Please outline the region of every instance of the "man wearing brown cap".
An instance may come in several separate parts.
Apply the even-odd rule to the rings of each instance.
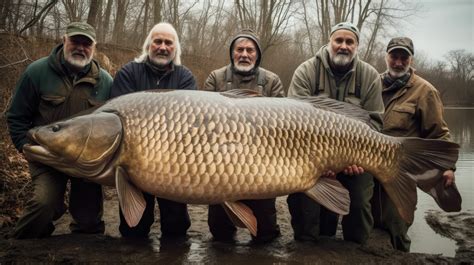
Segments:
[[[214,71],[208,76],[204,86],[204,90],[211,91],[224,91],[234,89],[247,89],[256,91],[264,96],[271,97],[284,97],[283,87],[280,79],[277,75],[270,71],[259,66],[262,58],[259,40],[254,32],[248,29],[244,29],[233,38],[230,45],[230,64]],[[257,235],[252,240],[260,243],[270,241],[277,237],[280,233],[276,218],[275,199],[251,200],[241,201],[251,209],[257,220]],[[213,237],[217,240],[228,241],[233,239],[236,229],[234,225],[227,215],[222,205],[209,205],[208,223]]]
[[[87,23],[73,22],[68,25],[61,43],[53,49],[49,56],[41,58],[29,65],[17,83],[15,95],[6,115],[10,136],[16,148],[21,152],[24,145],[28,143],[26,135],[28,130],[34,127],[48,124],[71,116],[108,99],[112,82],[111,76],[99,66],[93,58],[96,44],[94,28]],[[104,225],[102,218],[103,203],[101,186],[81,179],[68,176],[49,167],[36,163],[29,163],[29,167],[33,186],[33,192],[24,212],[17,223],[13,234],[14,238],[37,238],[50,236],[54,229],[53,220],[58,219],[66,210],[64,199],[67,182],[71,181],[71,189],[69,195],[69,210],[73,219],[70,228],[72,232],[85,233],[104,233]]]
[[[385,108],[383,119],[383,128],[382,132],[388,135],[400,137],[416,137],[432,139],[441,139],[450,140],[449,130],[443,116],[443,105],[438,92],[431,84],[416,74],[412,67],[414,48],[412,40],[406,37],[398,37],[390,40],[387,49],[386,61],[387,71],[381,74],[383,86],[382,95]],[[408,227],[412,224],[404,223],[395,207],[379,183],[376,180],[372,205],[372,210],[375,223],[375,227],[379,227],[386,230],[390,234],[392,246],[396,249],[409,252],[411,242],[407,234]],[[443,175],[446,187],[452,185],[455,177],[453,170],[446,170]]]
[[[315,57],[304,62],[296,69],[289,87],[288,96],[312,96],[322,94],[334,99],[354,104],[370,112],[373,118],[372,122],[381,129],[380,116],[384,109],[381,94],[382,88],[378,72],[372,66],[358,58],[357,53],[359,42],[359,31],[356,26],[349,22],[341,22],[332,27],[329,43],[320,48]],[[373,191],[373,176],[367,173],[361,168],[356,165],[350,165],[336,177],[349,192],[351,201],[349,214],[342,218],[342,226],[344,239],[362,244],[366,242],[373,225],[373,220],[371,213],[370,199]],[[291,217],[291,222],[296,240],[311,241],[317,241],[320,235],[329,236],[335,235],[338,221],[338,216],[312,200],[303,193],[289,194],[287,201]],[[325,177],[334,177],[334,172],[328,172]]]

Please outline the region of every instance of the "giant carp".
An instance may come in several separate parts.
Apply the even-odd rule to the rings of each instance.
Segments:
[[[145,206],[142,191],[174,201],[195,204],[222,204],[237,225],[248,227],[253,235],[257,233],[253,213],[238,200],[271,198],[297,192],[303,192],[332,211],[346,215],[350,204],[348,192],[337,180],[319,177],[327,170],[338,172],[349,165],[358,164],[378,179],[396,206],[402,218],[409,223],[413,221],[417,200],[416,185],[433,196],[445,211],[460,211],[461,198],[455,186],[444,188],[442,174],[447,169],[454,167],[458,157],[459,144],[447,141],[389,137],[374,130],[362,119],[361,109],[344,111],[344,107],[337,109],[337,102],[312,98],[301,99],[253,97],[198,91],[173,91],[164,93],[152,92],[138,92],[113,99],[91,113],[29,130],[32,143],[24,146],[24,154],[28,160],[40,162],[73,176],[103,184],[116,185],[120,204],[128,224],[134,226],[139,222]]]

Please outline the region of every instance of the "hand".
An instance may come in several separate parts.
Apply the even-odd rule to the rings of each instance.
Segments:
[[[450,186],[455,182],[455,178],[454,171],[452,170],[447,170],[443,173],[443,177],[445,182],[445,187],[449,187]]]
[[[324,177],[334,179],[336,178],[336,174],[335,172],[331,170],[326,170],[328,171],[324,171],[321,175],[321,177]]]
[[[343,173],[347,175],[359,175],[365,172],[363,168],[356,165],[352,165],[350,166],[349,166],[343,170]]]

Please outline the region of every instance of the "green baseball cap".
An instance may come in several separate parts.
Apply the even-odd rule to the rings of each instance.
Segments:
[[[73,22],[69,24],[68,25],[66,29],[66,36],[71,37],[71,36],[82,35],[87,37],[93,41],[94,42],[96,42],[96,35],[94,27],[93,27],[87,23],[83,22]]]
[[[389,42],[388,46],[387,47],[387,53],[389,53],[394,50],[397,49],[402,49],[406,51],[412,56],[414,55],[414,47],[413,43],[411,39],[407,37],[395,37],[397,38],[392,38]]]

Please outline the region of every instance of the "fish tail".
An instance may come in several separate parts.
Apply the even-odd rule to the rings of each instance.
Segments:
[[[443,172],[454,167],[458,157],[459,149],[459,145],[453,142],[435,139],[407,138],[401,138],[401,147],[398,166],[398,176],[384,183],[385,190],[396,206],[402,218],[409,223],[413,222],[417,199],[416,187],[418,187],[433,197],[440,207],[446,211],[459,211],[461,206],[461,197],[455,185],[446,188],[444,185]]]

